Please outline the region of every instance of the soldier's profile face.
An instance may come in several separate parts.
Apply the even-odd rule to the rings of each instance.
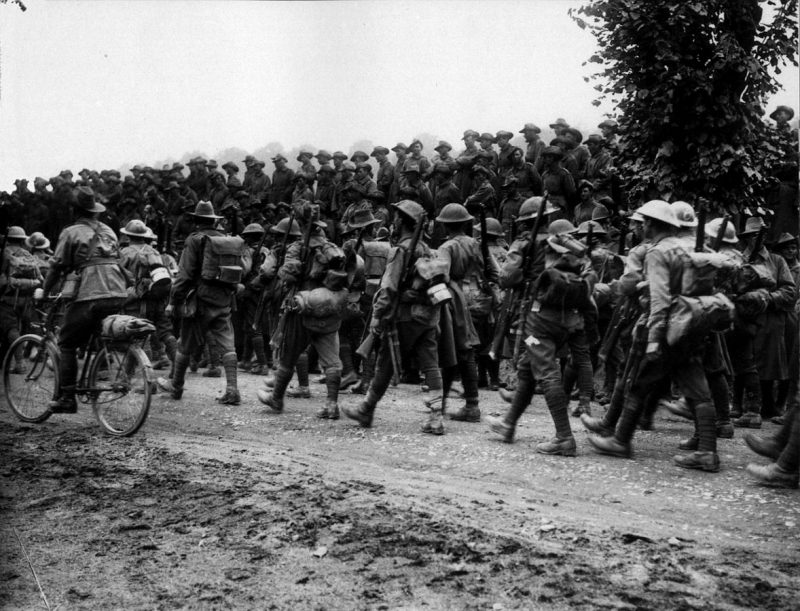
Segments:
[[[466,146],[470,146],[474,144],[475,140],[474,136],[470,135],[464,137],[464,141]]]

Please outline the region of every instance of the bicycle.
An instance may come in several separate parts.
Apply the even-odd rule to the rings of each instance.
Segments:
[[[154,386],[151,364],[142,347],[152,329],[132,338],[118,339],[105,336],[97,329],[90,336],[76,386],[76,399],[83,404],[91,404],[95,417],[106,432],[114,436],[130,436],[138,431],[147,418]],[[12,412],[23,422],[42,423],[52,415],[48,402],[57,398],[60,386],[59,373],[60,359],[56,336],[55,317],[59,309],[60,297],[49,298],[50,305],[40,326],[41,334],[31,333],[20,336],[10,345],[3,361],[3,374],[5,397]]]

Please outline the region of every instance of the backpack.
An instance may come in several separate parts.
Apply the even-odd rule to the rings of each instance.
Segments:
[[[237,236],[204,236],[204,242],[202,264],[200,276],[202,280],[214,282],[232,286],[239,284],[242,280],[243,274],[244,240]]]
[[[542,306],[558,309],[583,309],[591,304],[590,286],[581,274],[582,268],[580,259],[568,253],[560,256],[554,265],[544,270],[539,278],[537,299]]]
[[[674,346],[688,339],[702,341],[710,331],[725,331],[733,322],[736,309],[732,301],[722,293],[718,293],[711,295],[693,296],[679,296],[674,299],[671,305],[666,335],[667,345]]]
[[[680,255],[684,266],[681,282],[680,295],[691,297],[712,295],[717,287],[721,270],[731,270],[734,266],[733,262],[723,254],[712,252],[703,252],[685,251]]]
[[[8,285],[13,289],[21,294],[32,294],[37,283],[36,281],[41,279],[41,274],[37,260],[30,252],[20,248],[14,250],[6,249],[4,255],[8,265]]]

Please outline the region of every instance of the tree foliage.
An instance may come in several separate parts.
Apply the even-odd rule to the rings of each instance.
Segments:
[[[621,142],[618,165],[632,201],[658,194],[666,199],[707,200],[713,208],[735,211],[760,203],[783,153],[776,130],[765,122],[764,109],[766,98],[781,88],[775,77],[786,64],[797,65],[797,0],[766,0],[764,12],[756,0],[679,0],[656,2],[649,0],[593,0],[569,13],[580,27],[592,31],[600,48],[587,62],[601,64],[594,78],[602,98],[609,98],[617,108]]]
[[[20,0],[11,0],[11,4],[15,4],[19,7],[22,12],[26,11],[27,9],[26,5]],[[10,1],[8,0],[0,0],[0,4],[6,4]]]

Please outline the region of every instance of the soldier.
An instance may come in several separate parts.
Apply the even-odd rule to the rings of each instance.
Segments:
[[[566,154],[574,159],[577,167],[575,177],[576,182],[584,178],[586,173],[586,166],[590,157],[590,153],[586,146],[582,145],[583,137],[581,132],[575,128],[570,127],[565,129],[561,137],[564,139],[566,146]]]
[[[393,204],[402,199],[399,194],[399,190],[403,179],[403,174],[408,148],[404,143],[400,142],[395,145],[391,150],[396,154],[396,162],[394,165],[394,170],[392,184],[389,194],[388,204]]]
[[[502,229],[503,233],[506,237],[511,238],[513,233],[513,225],[519,214],[520,208],[525,199],[522,197],[517,188],[518,180],[516,176],[512,175],[506,177],[502,186],[500,206],[499,205],[498,216]]]
[[[394,370],[395,356],[391,338],[394,334],[383,334],[384,329],[395,327],[400,359],[397,365],[414,354],[426,380],[426,385],[436,396],[426,402],[430,416],[421,429],[424,433],[443,435],[442,409],[440,392],[442,388],[442,376],[439,368],[437,352],[437,329],[439,322],[439,307],[435,306],[414,287],[423,287],[425,283],[416,272],[410,273],[419,258],[432,258],[432,252],[420,239],[411,253],[413,236],[418,235],[426,212],[418,203],[406,200],[395,204],[394,229],[399,236],[397,246],[391,249],[386,269],[373,302],[370,330],[375,338],[384,336],[380,344],[375,373],[364,401],[357,407],[344,406],[342,410],[346,416],[357,421],[364,428],[371,428],[375,408],[387,389]]]
[[[279,154],[271,159],[275,167],[272,177],[271,186],[269,186],[269,202],[277,205],[280,201],[290,201],[293,187],[295,172],[286,166],[287,160],[282,154]]]
[[[604,140],[604,145],[609,152],[612,158],[618,153],[619,149],[618,138],[617,134],[618,130],[618,123],[612,119],[607,119],[598,124],[598,127]]]
[[[157,238],[142,221],[132,220],[121,231],[131,242],[120,251],[120,263],[133,279],[133,286],[129,289],[131,293],[125,305],[125,313],[150,320],[156,328],[156,336],[163,345],[170,362],[175,363],[177,347],[177,340],[173,334],[172,323],[165,311],[171,284],[171,280],[161,256],[148,242]]]
[[[379,197],[378,187],[372,179],[372,167],[367,161],[362,161],[357,163],[351,187],[358,195],[358,199],[366,199],[372,201],[376,201]]]
[[[307,207],[303,214],[312,227],[305,230],[311,232],[307,245],[309,252],[303,252],[306,244],[294,243],[288,247],[283,265],[278,271],[279,276],[287,286],[296,286],[295,298],[285,313],[285,328],[281,349],[280,364],[277,371],[272,392],[261,389],[258,393],[259,400],[273,412],[281,413],[284,408],[284,395],[296,363],[310,344],[316,349],[320,363],[324,370],[327,393],[326,402],[315,416],[325,419],[339,419],[338,397],[341,379],[342,365],[339,355],[339,338],[338,333],[342,320],[344,300],[337,301],[343,292],[346,298],[346,273],[344,269],[345,258],[342,250],[326,239],[322,230],[325,224],[312,218],[312,211]],[[326,289],[313,294],[314,289]],[[318,294],[321,301],[315,301]]]
[[[549,199],[553,205],[562,209],[560,218],[572,218],[572,203],[576,193],[575,183],[570,172],[561,166],[562,152],[558,147],[548,146],[543,151],[541,157],[543,161],[543,170],[541,174],[543,185],[543,190],[548,193]]]
[[[455,181],[456,186],[460,189],[461,196],[458,201],[463,201],[473,192],[471,171],[476,161],[476,157],[478,153],[478,149],[476,145],[476,139],[480,137],[479,133],[473,130],[466,130],[462,138],[465,144],[465,150],[456,158],[457,170]]]
[[[465,200],[464,205],[469,213],[477,213],[481,208],[485,209],[488,215],[494,217],[497,213],[497,205],[496,192],[491,183],[495,176],[489,168],[483,165],[476,164],[473,168],[472,173],[472,181],[474,192]]]
[[[484,308],[478,314],[488,316],[491,311],[491,292],[488,286],[489,281],[496,284],[499,271],[490,254],[484,262],[478,242],[464,233],[465,225],[475,219],[462,204],[452,203],[444,207],[436,221],[444,226],[447,239],[437,250],[439,258],[447,263],[445,281],[453,298],[446,303],[442,321],[442,340],[451,336],[455,349],[456,363],[452,366],[442,363],[443,388],[442,397],[442,408],[444,412],[448,395],[457,369],[460,374],[464,391],[465,405],[449,415],[451,419],[472,422],[480,421],[478,386],[478,375],[474,348],[482,343],[470,312],[480,306]],[[484,327],[484,343],[489,332]]]
[[[57,398],[49,404],[53,413],[74,413],[78,410],[75,396],[78,371],[77,353],[105,316],[119,312],[127,295],[126,289],[128,281],[119,263],[116,237],[110,228],[96,220],[96,215],[104,211],[105,207],[96,202],[94,193],[89,187],[79,187],[77,193],[73,214],[76,222],[63,230],[59,238],[48,275],[44,283],[44,294],[51,294],[56,285],[62,277],[67,277],[61,289],[62,297],[66,298],[72,293],[71,299],[67,304],[58,338],[60,357],[59,365],[60,381]]]
[[[545,146],[544,142],[540,138],[541,129],[533,123],[526,123],[524,127],[519,131],[523,136],[527,144],[524,158],[526,162],[532,164],[535,168],[539,158]]]
[[[433,198],[429,188],[423,180],[422,174],[419,166],[406,162],[402,174],[401,182],[398,191],[398,196],[403,198],[420,204],[428,215],[433,213]]]
[[[28,237],[20,226],[12,226],[7,229],[0,267],[0,331],[8,346],[27,330],[33,316],[31,299],[35,290],[41,286],[43,277],[39,260],[24,247]],[[14,373],[24,373],[19,356],[15,354]]]
[[[590,154],[590,156],[586,163],[586,167],[585,178],[593,184],[596,198],[611,196],[612,189],[613,162],[610,154],[606,148],[604,138],[597,134],[591,134],[586,140],[586,146]]]
[[[333,167],[336,173],[334,177],[334,184],[338,185],[341,180],[341,175],[343,167],[344,162],[348,160],[348,156],[341,151],[337,151],[332,154],[333,163]]]
[[[382,196],[379,201],[381,205],[385,205],[391,192],[394,175],[394,167],[388,159],[389,149],[382,146],[376,146],[370,156],[375,158],[379,166],[376,181],[377,188]]]
[[[510,254],[503,271],[504,283],[526,272],[533,280],[531,295],[533,303],[526,315],[522,331],[526,348],[517,365],[518,383],[508,412],[503,420],[490,419],[490,428],[501,435],[506,442],[512,442],[517,421],[532,400],[534,380],[540,383],[556,429],[556,435],[552,440],[536,445],[536,452],[555,455],[576,456],[576,445],[569,421],[568,406],[569,400],[565,392],[557,359],[559,352],[568,346],[573,364],[577,370],[581,405],[587,404],[592,390],[592,376],[587,339],[590,332],[587,328],[594,317],[594,306],[590,297],[594,276],[588,269],[588,262],[584,257],[585,247],[570,235],[576,230],[568,221],[562,219],[551,222],[548,227],[548,237],[530,237],[536,240],[533,261],[525,264],[528,269],[518,269],[522,258]]]
[[[302,204],[302,202],[314,202],[314,195],[307,181],[306,175],[302,173],[297,173],[294,178],[294,188],[292,192],[290,200],[293,205]]]
[[[187,237],[180,260],[178,275],[173,284],[166,312],[168,316],[176,313],[180,318],[180,347],[176,355],[171,379],[158,378],[157,385],[174,399],[180,399],[183,395],[185,375],[191,356],[203,341],[204,332],[214,344],[213,348],[220,351],[226,379],[226,391],[217,401],[224,404],[238,405],[241,401],[237,383],[237,362],[231,318],[231,309],[236,288],[247,265],[244,255],[243,240],[238,237],[227,238],[213,227],[221,217],[215,214],[209,201],[200,201],[193,212],[197,229]]]
[[[319,167],[318,172],[324,167],[333,168],[329,165],[333,157],[330,152],[321,148],[313,157],[318,161]]]
[[[368,162],[369,157],[364,151],[356,150],[351,156],[349,160],[355,164],[364,163]]]
[[[239,204],[234,198],[227,198],[220,208],[222,219],[218,224],[218,228],[225,233],[234,236],[238,236],[243,228],[244,224]]]
[[[458,165],[455,160],[451,155],[452,145],[445,141],[440,140],[438,144],[434,149],[438,153],[432,157],[431,162],[433,164],[434,170],[438,164],[443,164],[450,168],[453,173],[458,169]]]
[[[479,135],[478,142],[480,147],[480,151],[486,154],[488,162],[486,164],[489,169],[491,169],[493,173],[497,173],[498,161],[498,157],[497,153],[494,149],[493,146],[496,142],[495,136],[490,133],[486,132]]]
[[[685,245],[675,236],[680,225],[671,206],[661,200],[651,200],[636,211],[644,218],[644,234],[652,243],[645,257],[644,273],[649,285],[649,312],[647,316],[647,346],[644,359],[634,377],[614,437],[589,436],[590,443],[598,453],[621,457],[631,457],[631,439],[651,388],[660,386],[664,379],[671,379],[678,385],[695,414],[699,436],[697,450],[687,455],[674,456],[673,462],[680,467],[715,472],[719,470],[719,460],[716,450],[716,415],[702,363],[700,348],[705,337],[692,337],[688,343],[677,346],[667,345],[665,338],[672,299],[681,288],[684,272]]]
[[[760,406],[756,397],[746,395],[742,416],[733,420],[735,426],[749,428],[761,428],[762,416],[769,418],[775,416],[773,393],[773,380],[788,379],[786,351],[784,343],[784,329],[787,312],[794,307],[797,300],[797,288],[785,260],[777,254],[771,253],[763,246],[763,220],[755,216],[747,220],[745,230],[738,235],[746,245],[742,255],[746,263],[742,273],[747,291],[735,300],[739,316],[751,324],[753,335],[753,351],[755,358],[754,364],[760,380]],[[734,398],[738,398],[741,391],[734,385]],[[757,238],[762,234],[762,242]]]
[[[513,164],[512,156],[513,152],[517,147],[513,147],[510,142],[514,135],[512,132],[501,130],[496,133],[495,140],[498,146],[497,159],[497,166],[496,171],[499,177],[504,177],[510,170]]]
[[[505,176],[513,176],[517,178],[517,189],[524,200],[532,196],[542,195],[542,181],[540,176],[534,165],[524,160],[524,155],[521,149],[517,147],[512,147],[511,158],[511,164]]]
[[[215,211],[219,211],[228,198],[230,193],[225,183],[225,177],[222,173],[214,172],[208,176],[209,183],[209,187],[207,191],[207,200],[211,202]]]
[[[297,157],[297,161],[301,162],[301,166],[295,175],[304,175],[306,184],[310,188],[312,188],[316,180],[317,171],[311,162],[313,156],[311,152],[307,151],[301,151]]]
[[[264,288],[264,281],[261,276],[260,269],[268,254],[262,240],[265,234],[265,229],[260,224],[252,223],[245,227],[241,234],[250,253],[251,267],[245,271],[243,279],[244,288],[237,296],[237,309],[242,322],[243,332],[243,350],[240,368],[255,375],[263,375],[267,373],[267,362],[261,317],[257,318],[259,301]],[[252,365],[250,355],[255,354],[256,363]],[[258,249],[261,243],[260,252]]]
[[[50,260],[53,253],[50,247],[50,240],[45,237],[43,233],[39,232],[34,232],[27,238],[25,243],[31,253],[36,259],[36,263],[42,279],[46,276],[50,266]]]
[[[787,313],[785,328],[785,342],[788,360],[788,369],[789,379],[778,383],[775,411],[783,415],[786,406],[788,397],[793,396],[797,393],[798,377],[800,373],[800,363],[798,359],[800,355],[800,341],[798,341],[798,316],[800,300]],[[778,237],[773,249],[785,260],[795,282],[795,286],[800,290],[800,263],[798,259],[798,239],[794,235],[784,232]],[[783,416],[781,415],[771,421],[782,424]]]
[[[446,205],[460,200],[460,191],[452,180],[453,172],[451,165],[441,162],[437,162],[434,167],[430,187],[432,192],[434,213],[438,216]],[[435,224],[431,240],[431,245],[436,247],[444,241],[445,237],[445,232],[442,224]]]
[[[575,207],[573,215],[573,222],[577,225],[593,220],[593,214],[600,206],[594,196],[594,184],[587,180],[581,180],[578,184],[579,203]]]
[[[353,228],[361,227],[361,247],[355,252],[363,261],[363,266],[365,285],[361,295],[360,306],[363,319],[368,321],[371,315],[373,299],[379,288],[383,274],[386,268],[390,250],[388,241],[376,239],[378,223],[371,223],[371,214],[367,211],[360,211],[352,218]],[[371,351],[366,357],[362,357],[362,370],[359,383],[350,391],[354,394],[365,394],[374,375],[375,369],[375,352]]]
[[[187,164],[190,172],[186,180],[186,185],[190,188],[201,198],[207,198],[208,174],[205,160],[201,157],[197,157],[190,160]],[[132,172],[135,178],[139,175],[133,168]]]
[[[230,192],[235,192],[242,189],[242,183],[237,176],[239,171],[238,165],[231,161],[227,161],[222,167],[227,176],[226,185]]]
[[[338,216],[333,209],[336,187],[332,181],[336,173],[335,169],[329,165],[321,165],[317,173],[317,181],[313,201],[320,206],[320,217],[327,225],[326,234],[330,240],[335,240],[336,234],[336,224]]]
[[[427,181],[432,173],[433,169],[432,163],[422,153],[423,147],[422,143],[417,139],[413,139],[407,150],[407,157],[404,162],[403,166],[404,170],[412,166],[417,166],[421,177],[423,181]]]

